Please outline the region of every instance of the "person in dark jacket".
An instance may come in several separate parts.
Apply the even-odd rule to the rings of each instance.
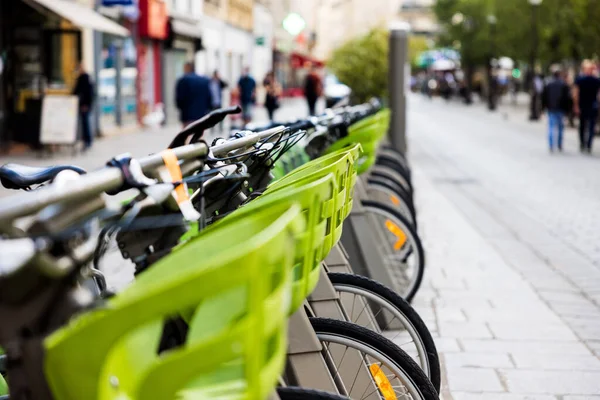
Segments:
[[[186,63],[184,67],[184,75],[176,82],[176,97],[175,99],[176,105],[180,112],[180,120],[184,128],[193,122],[201,118],[211,111],[213,105],[213,101],[210,86],[210,80],[206,77],[197,75],[194,71],[193,63]]]
[[[84,150],[91,148],[93,140],[90,124],[90,113],[94,98],[94,89],[92,81],[88,73],[86,72],[82,63],[80,63],[77,68],[78,76],[73,91],[73,95],[77,96],[79,100],[79,120],[81,121],[82,131],[82,136],[84,143]]]
[[[586,60],[582,64],[582,74],[575,80],[574,97],[575,102],[574,107],[575,114],[579,116],[579,125],[580,147],[580,151],[591,153],[593,140],[595,132],[595,126],[597,121],[599,108],[600,79],[594,75],[595,66],[592,61]]]
[[[310,116],[314,116],[316,113],[316,104],[319,98],[322,94],[323,87],[322,86],[322,82],[317,72],[317,68],[313,66],[310,73],[307,75],[304,86],[304,94],[307,101]]]
[[[266,76],[263,82],[263,85],[266,91],[265,103],[265,107],[268,113],[269,121],[273,122],[274,118],[274,113],[279,107],[279,98],[281,89],[272,71],[270,71]]]
[[[555,130],[559,131],[556,143],[558,150],[562,152],[562,148],[564,125],[564,117],[571,107],[571,99],[568,85],[563,81],[561,71],[559,67],[554,67],[552,73],[552,78],[545,86],[542,93],[542,108],[548,112],[548,140],[550,152],[553,152],[555,147]]]
[[[250,76],[250,71],[249,67],[244,67],[243,73],[238,82],[238,86],[240,101],[242,109],[242,117],[245,125],[251,122],[253,115],[253,106],[256,101],[256,82],[252,76]]]

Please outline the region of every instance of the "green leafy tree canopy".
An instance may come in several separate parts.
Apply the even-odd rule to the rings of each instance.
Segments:
[[[355,101],[360,102],[366,101],[373,97],[387,98],[388,90],[388,62],[389,31],[379,28],[371,31],[365,35],[350,40],[334,51],[327,63],[328,68],[337,76],[340,81],[351,87],[353,95]],[[427,39],[423,37],[410,37],[409,42],[409,54],[410,62],[414,65],[419,54],[429,48]]]

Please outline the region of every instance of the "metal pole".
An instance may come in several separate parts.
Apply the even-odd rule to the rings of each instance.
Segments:
[[[496,26],[495,22],[490,21],[491,29],[491,39],[490,54],[488,60],[488,66],[487,70],[488,76],[488,109],[493,112],[496,108],[496,96],[497,84],[496,79],[497,79],[494,75],[494,67],[492,64],[494,58],[496,54]]]
[[[530,120],[537,120],[539,119],[537,103],[538,101],[538,94],[536,90],[535,83],[535,65],[537,56],[538,38],[537,13],[537,5],[532,5],[532,39],[532,47],[530,57],[530,74],[529,78],[530,80],[529,85],[531,93],[530,100]]]
[[[406,132],[406,82],[408,67],[408,38],[410,30],[410,25],[403,22],[396,22],[390,26],[389,47],[389,85],[391,117],[390,131],[388,133],[392,146],[404,155],[407,151]]]
[[[115,67],[116,71],[115,78],[115,118],[117,126],[121,126],[122,124],[123,101],[122,92],[122,72],[124,68],[124,63],[123,50],[124,44],[122,39],[118,39],[114,41],[116,49],[115,58]]]

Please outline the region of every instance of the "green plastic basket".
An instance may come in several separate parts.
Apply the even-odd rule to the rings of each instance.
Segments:
[[[385,137],[387,130],[386,126],[389,125],[389,110],[384,109],[375,114],[363,119],[350,126],[347,136],[337,141],[328,148],[326,153],[331,153],[347,147],[355,145],[357,143],[361,144],[363,152],[357,162],[357,171],[359,175],[365,172],[375,163],[377,150],[382,139]]]
[[[9,393],[7,384],[3,376],[1,374],[0,377],[0,395],[8,395]]]
[[[272,173],[277,180],[282,177],[296,168],[310,161],[310,157],[306,153],[304,147],[298,143],[297,143],[289,149],[286,153],[282,154],[275,164],[273,168]]]
[[[287,313],[291,294],[291,272],[296,234],[304,229],[300,206],[284,204],[259,212],[200,236],[176,249],[139,277],[130,287],[107,302],[105,307],[85,313],[46,339],[45,373],[55,398],[63,400],[135,400],[196,399],[225,397],[230,398],[264,399],[271,393],[284,366],[287,345],[286,340]],[[166,318],[191,308],[195,309],[184,346],[156,355]]]
[[[292,299],[290,309],[290,314],[294,313],[313,290],[318,282],[320,271],[320,263],[324,258],[323,254],[325,250],[323,246],[326,236],[330,234],[334,219],[336,186],[333,173],[321,177],[310,176],[282,187],[278,190],[272,190],[245,205],[212,226],[218,227],[224,224],[233,223],[240,219],[269,208],[282,204],[298,203],[301,207],[305,222],[305,231],[298,232],[292,279]],[[206,231],[210,232],[211,227]]]
[[[332,154],[315,159],[288,174],[282,178],[272,183],[265,192],[265,194],[281,189],[307,178],[315,179],[328,174],[333,174],[335,178],[336,191],[335,204],[335,210],[332,230],[324,239],[324,249],[323,254],[325,258],[333,246],[338,242],[341,237],[343,220],[347,217],[351,210],[352,206],[352,200],[356,178],[355,162],[360,152],[360,145],[357,144],[352,147],[346,149],[342,149]]]

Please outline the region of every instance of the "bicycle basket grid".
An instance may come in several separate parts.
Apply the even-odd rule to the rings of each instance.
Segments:
[[[216,398],[225,393],[232,398],[264,399],[275,386],[285,362],[287,313],[291,288],[291,251],[294,247],[296,232],[301,231],[304,225],[299,206],[287,204],[257,213],[196,238],[180,246],[139,277],[128,289],[107,302],[106,307],[84,314],[46,339],[45,373],[56,399],[119,399],[160,400],[178,398]],[[195,309],[184,345],[159,355],[157,351],[165,319],[189,308]]]

